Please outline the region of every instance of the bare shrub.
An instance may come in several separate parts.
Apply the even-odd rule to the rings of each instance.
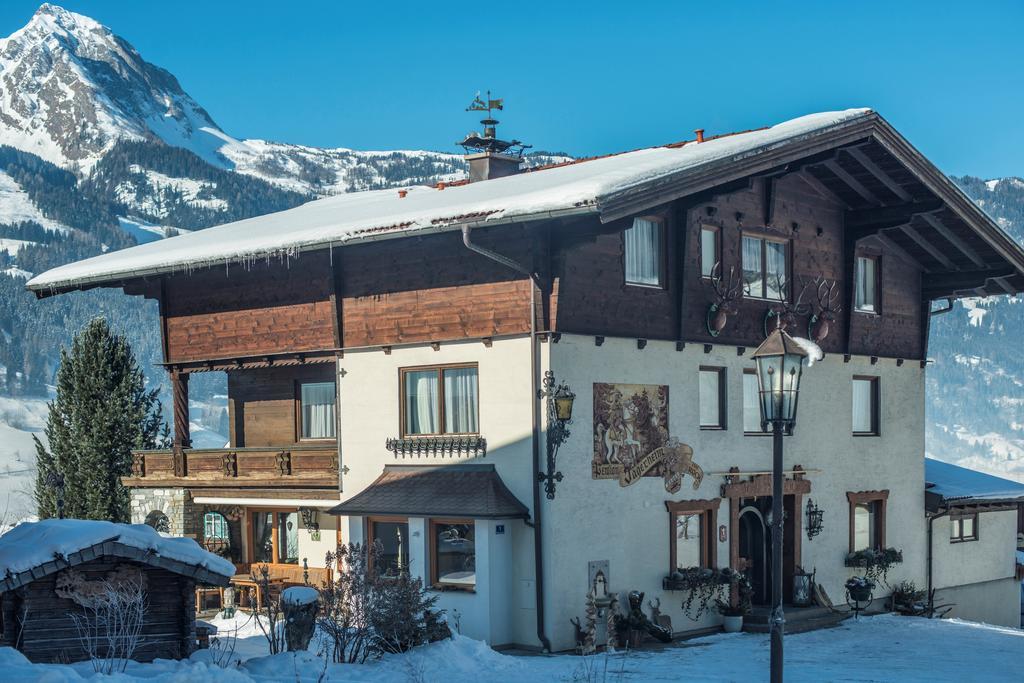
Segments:
[[[395,576],[386,576],[382,566],[371,566],[371,558],[383,554],[379,543],[374,545],[371,553],[366,546],[356,543],[339,546],[337,553],[327,553],[327,567],[337,566],[336,579],[321,589],[322,608],[317,624],[327,640],[325,646],[334,662],[343,663],[361,663],[385,653],[404,652],[413,647],[451,636],[447,626],[434,608],[437,598],[427,594],[420,579],[413,579],[404,571]]]
[[[269,569],[267,565],[259,565],[258,568],[252,570],[250,577],[259,587],[260,598],[254,612],[257,625],[267,640],[270,654],[277,654],[286,650],[286,641],[283,622],[281,618],[281,612],[280,596],[272,593],[269,575]]]
[[[83,649],[88,656],[95,672],[109,675],[115,672],[123,672],[140,644],[146,605],[146,596],[141,582],[128,580],[115,582],[103,580],[100,588],[86,600],[82,600],[83,613],[68,613],[74,624]]]

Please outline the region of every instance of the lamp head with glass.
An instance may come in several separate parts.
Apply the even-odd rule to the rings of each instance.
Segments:
[[[776,329],[765,340],[753,354],[757,367],[761,415],[763,424],[780,423],[790,432],[795,421],[800,380],[804,361],[808,356],[807,351],[782,329]]]

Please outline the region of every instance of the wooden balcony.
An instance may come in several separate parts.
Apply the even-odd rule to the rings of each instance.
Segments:
[[[338,483],[338,462],[337,451],[333,446],[311,445],[282,447],[252,448],[142,450],[133,453],[132,475],[123,479],[123,483],[130,487],[176,486],[225,488],[244,487],[336,488]]]

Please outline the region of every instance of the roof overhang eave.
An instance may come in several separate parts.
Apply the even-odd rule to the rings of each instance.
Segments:
[[[299,245],[282,246],[267,253],[274,254],[279,252],[302,253],[332,248],[401,238],[409,236],[461,231],[464,227],[478,228],[594,214],[599,211],[594,203],[557,210],[550,210],[489,219],[483,218],[460,221],[451,221],[409,229],[372,232],[368,230],[353,237],[342,240],[318,240]],[[144,280],[181,272],[186,269],[186,264],[171,264],[84,277],[49,283],[26,285],[26,289],[34,293],[39,299],[64,293],[106,286],[121,286],[131,280]],[[241,254],[230,257],[203,259],[187,263],[188,271],[233,263],[240,263],[249,259],[251,254]]]

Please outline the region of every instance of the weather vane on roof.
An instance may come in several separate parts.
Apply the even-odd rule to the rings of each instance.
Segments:
[[[503,110],[503,98],[492,99],[490,91],[486,92],[486,99],[482,99],[479,90],[471,103],[465,111],[474,111],[487,112],[487,116],[480,121],[483,126],[483,134],[474,131],[469,133],[463,141],[457,143],[469,152],[481,152],[504,153],[516,156],[521,156],[524,150],[531,147],[517,140],[505,141],[496,138],[496,127],[499,121],[493,118],[493,110]]]

